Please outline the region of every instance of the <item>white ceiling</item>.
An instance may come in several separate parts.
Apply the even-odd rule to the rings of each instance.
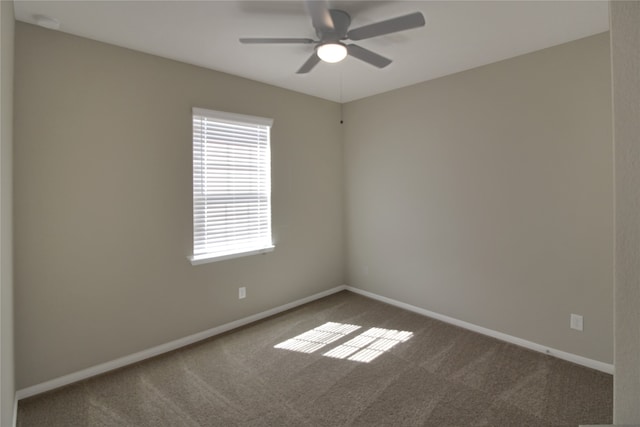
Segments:
[[[351,57],[338,64],[319,63],[309,74],[299,75],[295,73],[313,51],[313,45],[243,45],[238,42],[239,37],[289,37],[316,38],[303,1],[36,1],[14,0],[16,20],[35,23],[34,15],[44,15],[59,21],[61,31],[252,79],[307,94],[339,102],[346,102],[468,69],[606,31],[609,25],[607,1],[332,1],[330,7],[347,11],[352,17],[352,28],[421,10],[428,22],[425,27],[361,41],[357,43],[393,60],[392,64],[381,70]]]

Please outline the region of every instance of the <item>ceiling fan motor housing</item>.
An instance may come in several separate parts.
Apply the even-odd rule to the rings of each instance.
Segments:
[[[351,23],[351,17],[347,12],[335,9],[330,9],[329,12],[333,21],[334,27],[333,29],[327,28],[317,28],[316,33],[322,44],[323,43],[336,43],[347,38],[347,32]]]

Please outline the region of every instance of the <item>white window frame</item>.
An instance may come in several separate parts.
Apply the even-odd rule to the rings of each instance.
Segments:
[[[192,265],[207,263],[272,251],[274,247],[272,239],[270,133],[273,119],[217,111],[193,107],[192,112],[193,156],[193,254],[188,257]],[[239,206],[243,212],[238,214]],[[243,198],[242,204],[238,199]]]

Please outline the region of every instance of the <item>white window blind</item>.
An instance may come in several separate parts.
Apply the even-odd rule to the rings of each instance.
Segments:
[[[194,241],[192,263],[196,264],[273,250],[271,227],[270,129],[272,124],[271,119],[193,108],[193,203]]]

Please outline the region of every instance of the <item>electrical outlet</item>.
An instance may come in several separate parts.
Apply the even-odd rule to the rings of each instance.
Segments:
[[[240,287],[239,289],[239,293],[238,295],[239,299],[243,299],[246,298],[246,287]]]
[[[571,328],[576,330],[581,331],[583,330],[583,316],[576,314],[571,314],[570,321],[570,326]]]

